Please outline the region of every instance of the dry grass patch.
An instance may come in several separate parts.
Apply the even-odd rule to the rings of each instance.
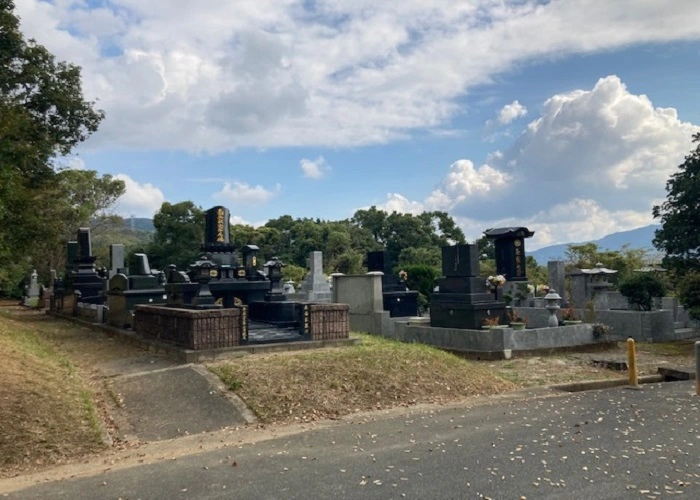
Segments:
[[[619,342],[616,346],[603,350],[595,350],[591,352],[581,352],[517,358],[509,360],[489,362],[489,367],[501,376],[518,384],[523,387],[549,385],[588,380],[618,379],[627,377],[627,371],[618,371],[594,365],[592,360],[613,361],[627,361],[626,342]],[[694,366],[694,346],[691,340],[671,343],[636,343],[637,365],[639,375],[647,375],[658,374],[658,368],[666,366],[683,367]]]
[[[78,375],[73,364],[38,335],[32,326],[16,320],[4,312],[0,317],[0,351],[3,355],[0,378],[0,476],[6,477],[42,465],[57,464],[104,448],[101,437],[99,423],[91,392]]]
[[[360,335],[362,344],[348,347],[278,354],[248,356],[224,363],[214,364],[209,367],[256,412],[261,421],[268,423],[317,420],[323,418],[336,418],[354,412],[420,403],[443,402],[474,396],[499,393],[515,389],[516,385],[493,374],[487,366],[465,360],[441,350],[420,344],[407,344],[367,335]]]
[[[625,375],[619,372],[600,367],[593,366],[589,360],[572,355],[551,355],[542,357],[524,357],[507,360],[489,362],[488,367],[500,376],[517,384],[522,387],[544,386],[586,380],[602,380],[620,378]]]

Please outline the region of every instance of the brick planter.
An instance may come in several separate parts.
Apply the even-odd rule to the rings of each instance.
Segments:
[[[203,350],[237,346],[246,342],[248,338],[247,321],[248,316],[247,307],[224,309],[204,310],[184,309],[144,305],[137,305],[135,310],[133,330],[142,336],[170,344],[194,350]]]
[[[318,304],[304,303],[299,305],[300,325],[300,332],[305,335],[309,335],[312,340],[324,340],[345,339],[349,338],[350,327],[349,320],[349,305],[345,304]]]

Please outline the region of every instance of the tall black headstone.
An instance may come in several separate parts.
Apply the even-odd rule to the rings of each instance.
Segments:
[[[534,232],[525,227],[509,227],[505,228],[488,229],[484,233],[484,235],[494,240],[495,250],[496,270],[498,274],[503,274],[509,282],[527,281],[525,259],[525,239],[534,236]]]
[[[78,259],[81,264],[93,263],[96,259],[92,254],[91,237],[90,228],[79,228],[77,233],[78,253]]]
[[[505,302],[495,300],[493,295],[487,290],[484,278],[479,276],[478,246],[474,244],[461,244],[442,248],[442,263],[443,277],[438,280],[439,291],[431,294],[430,319],[430,325],[434,327],[466,329],[480,329],[485,318],[499,317],[504,319]]]
[[[222,253],[234,251],[234,245],[230,243],[229,227],[230,213],[228,209],[222,206],[215,206],[205,212],[205,227],[204,242],[202,249],[208,252],[218,252]]]

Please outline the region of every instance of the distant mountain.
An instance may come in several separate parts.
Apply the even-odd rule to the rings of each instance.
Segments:
[[[539,264],[543,265],[552,260],[561,260],[565,259],[567,247],[571,244],[579,244],[591,242],[596,243],[601,250],[610,250],[617,251],[622,249],[626,244],[631,249],[646,249],[653,252],[654,248],[652,242],[655,230],[659,228],[659,225],[650,225],[644,227],[628,231],[613,233],[597,240],[573,243],[555,245],[544,247],[532,252],[526,252],[535,258]]]
[[[124,218],[124,228],[129,229],[136,231],[155,232],[155,228],[153,224],[153,220],[148,218],[138,218],[134,217],[132,218]]]

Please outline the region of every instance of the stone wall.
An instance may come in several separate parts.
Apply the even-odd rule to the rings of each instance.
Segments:
[[[502,327],[485,330],[467,330],[416,325],[410,325],[408,321],[398,321],[390,337],[405,342],[417,342],[435,346],[451,351],[467,353],[482,359],[509,359],[514,352],[522,352],[573,347],[584,345],[591,345],[609,341],[610,339],[596,338],[593,332],[593,326],[589,324],[582,324],[550,328],[516,330],[506,327]]]
[[[176,308],[142,305],[136,305],[133,328],[135,332],[147,338],[194,350],[215,349],[240,345],[241,341],[247,341],[247,321],[248,315],[247,306],[238,308],[201,310]]]
[[[675,333],[675,322],[673,310],[640,311],[614,310],[595,311],[595,322],[600,322],[612,327],[615,339],[624,340],[630,337],[638,341],[662,342],[681,339]],[[517,308],[518,312],[526,321],[528,328],[543,328],[547,326],[549,314],[545,308]],[[584,318],[584,309],[576,309],[578,318]],[[557,315],[561,319],[561,310]]]
[[[306,334],[310,335],[311,340],[326,340],[345,339],[349,338],[350,327],[349,312],[349,306],[346,304],[301,304],[301,322],[302,334]]]

